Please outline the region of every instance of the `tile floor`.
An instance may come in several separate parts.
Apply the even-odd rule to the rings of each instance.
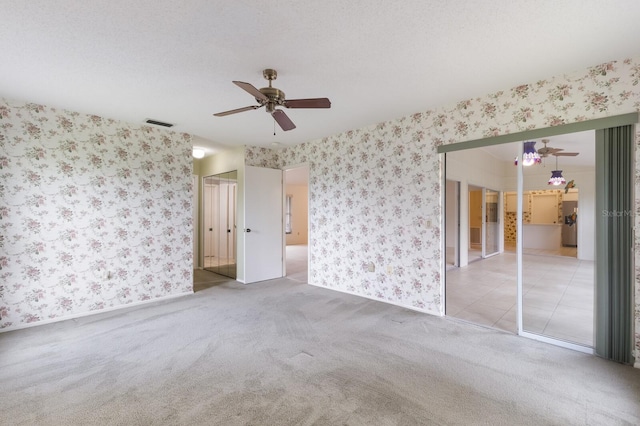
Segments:
[[[560,246],[555,250],[533,249],[523,249],[524,254],[532,254],[547,255],[562,256],[577,257],[577,247],[570,247]],[[516,242],[504,242],[504,251],[516,252]]]
[[[594,263],[570,257],[525,254],[523,269],[524,280],[523,321],[525,331],[543,335],[587,346],[593,346]],[[509,251],[498,255],[472,263],[462,268],[448,269],[446,279],[446,315],[511,332],[517,332],[516,313],[516,254]]]

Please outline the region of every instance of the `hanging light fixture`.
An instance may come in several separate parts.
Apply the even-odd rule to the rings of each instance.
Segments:
[[[541,158],[535,148],[535,141],[528,141],[524,143],[523,156],[523,166],[530,166],[541,162]]]
[[[566,180],[565,179],[562,175],[562,170],[553,170],[550,178],[548,182],[548,185],[552,185],[557,186],[566,184]],[[558,158],[556,154],[556,169],[558,169]]]

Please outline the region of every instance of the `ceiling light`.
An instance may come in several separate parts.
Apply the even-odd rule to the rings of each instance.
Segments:
[[[523,162],[523,166],[530,166],[541,162],[541,158],[535,148],[535,141],[524,142]]]
[[[548,182],[549,185],[552,185],[557,186],[566,184],[566,180],[565,179],[562,175],[562,170],[553,170],[552,173],[551,177]]]
[[[201,148],[193,148],[192,154],[194,158],[199,159],[203,158],[205,155],[205,150]]]
[[[557,170],[553,170],[550,178],[548,182],[548,185],[552,185],[557,186],[566,184],[566,180],[565,179],[562,175],[562,170]],[[556,154],[556,169],[558,168],[558,157]]]

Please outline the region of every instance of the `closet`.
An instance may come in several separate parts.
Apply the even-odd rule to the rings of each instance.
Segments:
[[[236,239],[237,179],[237,170],[205,177],[203,181],[203,213],[204,269],[236,279]]]

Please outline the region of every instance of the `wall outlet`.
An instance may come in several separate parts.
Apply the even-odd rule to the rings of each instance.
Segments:
[[[392,275],[393,273],[393,266],[391,265],[387,265],[387,273],[388,275]]]
[[[425,222],[425,227],[430,228],[432,227],[432,221],[430,219],[426,219]]]
[[[368,272],[375,272],[375,264],[372,262],[371,261],[368,265]]]

